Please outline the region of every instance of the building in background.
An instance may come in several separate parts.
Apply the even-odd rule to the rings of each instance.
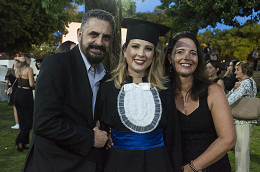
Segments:
[[[72,41],[76,43],[77,44],[78,44],[77,37],[77,29],[80,28],[81,24],[81,23],[76,22],[72,22],[67,25],[70,26],[65,28],[68,30],[68,34],[64,35],[62,35],[62,38],[61,43],[65,42],[66,41]],[[127,29],[123,28],[121,30],[121,42],[122,44],[125,43],[126,39],[126,33]]]

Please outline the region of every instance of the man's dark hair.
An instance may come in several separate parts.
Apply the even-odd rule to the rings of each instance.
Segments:
[[[90,18],[96,18],[100,20],[103,20],[109,22],[112,28],[113,33],[115,29],[115,23],[114,18],[110,13],[100,9],[93,9],[91,10],[90,10],[86,13],[83,15],[82,19],[81,30],[84,30],[86,25],[87,25]]]
[[[58,47],[57,52],[61,52],[59,53],[69,51],[71,47],[71,45],[74,45],[72,44],[76,45],[76,43],[71,41],[66,41],[64,42]]]

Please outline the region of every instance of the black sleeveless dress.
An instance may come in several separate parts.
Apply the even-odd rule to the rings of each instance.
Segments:
[[[218,77],[214,79],[213,82],[216,83],[217,83],[220,78],[218,78]]]
[[[18,83],[14,80],[16,80],[14,69],[10,69],[9,71],[8,69],[6,76],[5,75],[5,80],[9,80],[12,86],[12,95],[11,93],[9,101],[8,105],[14,105],[14,99],[15,91],[16,91],[18,87]]]
[[[203,153],[217,138],[217,136],[212,117],[211,113],[208,107],[207,101],[207,97],[203,97],[199,99],[199,107],[195,110],[189,115],[186,115],[179,111],[178,112],[180,123],[181,129],[182,151],[182,161],[183,165],[190,163],[190,161],[195,159]],[[231,172],[231,167],[229,161],[227,153],[225,156],[215,163],[203,170],[203,172]]]

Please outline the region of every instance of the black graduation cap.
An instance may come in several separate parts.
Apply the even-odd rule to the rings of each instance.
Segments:
[[[139,39],[147,41],[152,43],[156,46],[159,39],[159,36],[163,36],[172,28],[167,26],[155,23],[148,21],[138,19],[128,18],[124,18],[121,24],[122,28],[127,28],[127,32],[126,41],[128,44],[131,39]]]

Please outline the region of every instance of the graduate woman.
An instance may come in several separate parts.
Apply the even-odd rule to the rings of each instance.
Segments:
[[[162,74],[162,66],[160,61],[158,49],[156,47],[159,37],[165,35],[170,29],[169,27],[142,20],[128,18],[124,18],[122,25],[123,28],[127,28],[127,33],[126,42],[123,47],[118,67],[112,73],[112,79],[102,85],[100,89],[100,100],[96,109],[101,117],[101,122],[107,129],[111,128],[111,136],[113,141],[113,145],[110,151],[105,169],[106,172],[159,172],[181,171],[180,134],[179,123],[176,113],[176,109],[173,103],[173,93],[167,87],[167,80]],[[171,118],[174,122],[170,124],[168,122]],[[165,139],[168,137],[174,139]],[[164,142],[164,139],[170,142]],[[171,147],[166,146],[171,144]]]

